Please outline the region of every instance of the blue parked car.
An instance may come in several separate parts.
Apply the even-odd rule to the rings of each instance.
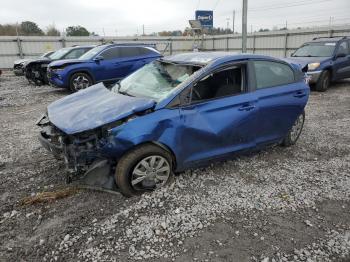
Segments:
[[[327,37],[323,38],[318,37],[313,39],[312,41],[304,44],[291,55],[293,56],[287,60],[293,62],[298,63],[302,66],[308,65],[308,70],[307,74],[310,79],[310,84],[314,84],[317,91],[326,91],[330,85],[331,81],[334,81],[346,78],[350,78],[350,39],[347,37]]]
[[[48,76],[50,83],[57,87],[68,88],[73,92],[78,91],[99,82],[112,83],[121,79],[140,68],[146,64],[156,59],[161,57],[161,55],[152,45],[136,44],[105,44],[96,47],[85,54],[78,59],[72,60],[56,61],[50,64],[48,70]]]
[[[302,130],[305,117],[304,108],[309,98],[309,87],[306,83],[304,74],[299,67],[275,58],[259,55],[214,52],[180,54],[156,60],[133,73],[109,89],[101,83],[56,101],[48,106],[46,114],[37,123],[42,128],[39,138],[43,146],[55,155],[63,157],[68,169],[73,174],[85,173],[82,179],[88,185],[120,190],[126,197],[163,186],[169,179],[172,173],[180,172],[186,169],[207,165],[209,161],[226,159],[237,153],[259,149],[275,143],[287,146],[293,145],[297,140]],[[68,175],[69,181],[74,175]]]

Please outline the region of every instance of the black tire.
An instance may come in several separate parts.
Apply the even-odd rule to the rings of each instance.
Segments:
[[[305,113],[303,110],[302,114],[300,114],[293,125],[293,126],[286,136],[283,140],[281,144],[282,146],[287,147],[295,144],[297,141],[302,131],[304,125],[305,119]],[[301,121],[299,129],[297,134],[296,135],[293,133],[293,129],[296,125],[299,122],[297,121]]]
[[[77,72],[79,73],[74,73],[70,78],[69,84],[69,88],[72,92],[76,92],[80,90],[84,89],[93,84],[92,78],[86,73],[82,72]],[[80,81],[77,79],[81,79],[82,83],[83,84],[79,87],[76,81]]]
[[[132,150],[124,155],[118,162],[115,173],[115,179],[118,187],[123,195],[127,197],[132,197],[132,196],[141,194],[145,192],[154,190],[156,188],[144,188],[141,186],[137,187],[132,185],[131,181],[133,176],[132,172],[140,162],[146,158],[154,156],[159,156],[165,159],[169,165],[170,171],[168,179],[164,182],[167,183],[171,180],[173,167],[171,154],[167,151],[163,149],[158,146],[151,144],[146,144]],[[143,181],[138,183],[142,183],[143,185]]]
[[[326,70],[322,72],[315,86],[316,91],[323,92],[324,92],[329,88],[331,79],[331,75],[329,70]]]

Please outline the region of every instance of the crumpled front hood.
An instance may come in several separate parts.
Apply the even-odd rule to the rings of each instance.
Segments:
[[[46,65],[47,63],[47,65],[53,60],[51,60],[47,58],[41,58],[39,59],[34,59],[30,60],[24,64],[27,66],[36,65]]]
[[[281,59],[290,63],[299,65],[302,68],[306,66],[306,65],[310,63],[321,62],[319,63],[326,61],[324,60],[331,59],[328,57],[289,57],[287,58],[283,58]]]
[[[69,66],[67,65],[82,63],[87,62],[86,60],[72,59],[66,59],[64,60],[57,60],[50,63],[50,67],[60,67]]]
[[[143,111],[151,108],[155,105],[155,101],[151,99],[131,97],[111,92],[101,83],[100,83],[58,100],[52,103],[48,106],[48,116],[50,121],[58,128],[67,134],[73,134],[93,129],[98,127],[124,118],[134,113]]]
[[[32,60],[30,59],[18,59],[20,60],[15,60],[14,63],[15,65],[23,63],[27,63],[27,62]]]

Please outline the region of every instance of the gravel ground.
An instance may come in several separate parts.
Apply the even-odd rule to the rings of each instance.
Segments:
[[[0,261],[131,261],[135,260],[158,261],[350,261],[350,81],[337,82],[327,93],[312,92],[306,111],[307,118],[303,132],[297,144],[291,148],[272,147],[260,152],[221,163],[213,164],[207,168],[188,171],[175,178],[173,183],[158,191],[129,199],[120,195],[81,189],[74,195],[47,203],[20,205],[22,199],[44,191],[53,191],[65,188],[63,163],[57,161],[40,146],[36,138],[38,130],[34,123],[49,103],[68,94],[65,90],[58,90],[47,86],[35,87],[28,85],[23,78],[11,76],[9,72],[0,78],[0,241]]]

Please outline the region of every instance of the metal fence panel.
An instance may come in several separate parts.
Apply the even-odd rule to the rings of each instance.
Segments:
[[[227,51],[240,52],[242,44],[241,34],[231,35],[209,36],[204,36],[200,39],[187,36],[171,37],[94,37],[67,37],[63,38],[59,37],[21,36],[19,38],[12,36],[0,36],[0,68],[11,68],[14,61],[20,58],[32,58],[47,51],[59,49],[65,46],[102,44],[101,43],[114,41],[120,43],[140,42],[145,43],[156,44],[157,49],[165,55],[191,51],[194,47],[195,42],[203,51]],[[260,32],[247,35],[247,51],[251,53],[262,54],[279,57],[289,56],[293,51],[304,43],[320,36],[326,37],[331,35],[342,36],[350,35],[350,25],[344,25],[330,28],[326,27],[322,27],[306,29],[282,31]]]

